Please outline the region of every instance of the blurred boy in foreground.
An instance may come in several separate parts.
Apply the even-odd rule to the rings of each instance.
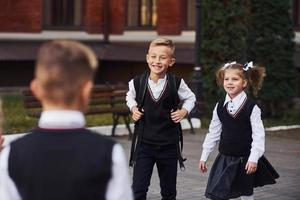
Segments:
[[[91,200],[114,199],[132,199],[126,158],[121,145],[110,139],[85,129],[85,119],[83,113],[88,105],[90,92],[93,86],[93,77],[97,67],[97,58],[90,48],[78,42],[63,40],[59,40],[46,43],[40,48],[36,64],[35,77],[31,84],[32,91],[42,103],[43,111],[37,127],[28,134],[7,146],[2,150],[0,158],[0,199],[7,200],[13,199],[34,200],[55,200],[80,199]]]

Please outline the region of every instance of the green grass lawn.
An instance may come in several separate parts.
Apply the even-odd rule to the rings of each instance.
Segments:
[[[4,117],[3,130],[4,134],[20,133],[27,132],[37,126],[38,119],[30,117],[26,115],[26,110],[23,106],[23,104],[22,99],[20,95],[5,95],[7,96],[2,96],[2,102]],[[108,125],[112,124],[112,115],[110,114],[98,114],[100,115],[96,115],[88,116],[86,117],[87,125],[88,126],[95,126]],[[122,119],[119,123],[123,123]]]
[[[14,133],[25,132],[32,129],[32,128],[36,126],[37,122],[37,119],[31,118],[27,116],[26,115],[26,111],[23,106],[21,97],[17,95],[12,95],[8,96],[3,96],[2,99],[3,114],[4,116],[3,130],[4,134],[9,134]]]
[[[3,130],[4,134],[20,133],[27,132],[37,126],[38,119],[30,117],[26,115],[26,110],[24,109],[21,96],[16,94],[17,95],[8,95],[2,96],[2,103],[4,115],[4,119]],[[270,119],[263,119],[265,127],[284,125],[289,125],[300,124],[300,111],[292,110],[287,112],[282,118]],[[100,114],[98,115],[86,116],[87,125],[88,127],[93,126],[109,125],[112,124],[112,114]],[[210,121],[210,116],[201,118],[202,128],[208,128]],[[124,123],[121,119],[119,123]]]

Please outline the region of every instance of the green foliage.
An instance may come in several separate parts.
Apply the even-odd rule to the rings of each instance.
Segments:
[[[266,108],[270,115],[275,116],[279,114],[279,112],[282,108],[282,104],[281,102],[289,100],[295,95],[296,79],[296,69],[293,63],[294,45],[293,39],[294,37],[294,33],[292,29],[292,24],[289,12],[290,8],[290,0],[251,0],[251,14],[249,18],[248,51],[248,58],[254,60],[256,64],[259,64],[266,67],[266,75],[267,73],[260,97],[265,102]]]
[[[286,110],[282,113],[281,117],[277,118],[272,117],[274,118],[267,117],[269,118],[264,118],[263,121],[265,127],[279,126],[286,125],[295,125],[300,124],[300,112],[299,112],[295,110]]]
[[[209,104],[208,108],[211,109],[217,99],[223,94],[223,90],[218,88],[215,82],[215,72],[217,68],[225,62],[234,61],[242,63],[252,60],[257,64],[265,66],[267,75],[261,92],[259,97],[264,103],[268,115],[274,116],[278,115],[280,110],[286,107],[281,105],[281,100],[290,100],[295,94],[295,87],[296,71],[293,62],[294,45],[293,41],[294,33],[292,29],[291,18],[289,14],[290,4],[290,0],[242,0],[219,1],[201,0],[201,64],[203,67],[203,96],[205,100]]]
[[[222,90],[219,90],[215,82],[215,72],[218,67],[225,62],[237,60],[238,61],[245,61],[247,27],[245,26],[247,18],[246,19],[247,8],[244,4],[244,1],[236,0],[227,1],[219,2],[221,1],[201,0],[201,7],[201,63],[203,67],[203,88],[205,92],[203,95],[207,102],[215,102],[218,97],[222,94]]]

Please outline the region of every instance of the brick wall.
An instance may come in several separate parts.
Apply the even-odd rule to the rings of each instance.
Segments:
[[[0,0],[0,32],[40,32],[42,29],[42,18],[43,14],[42,7],[42,0]],[[157,30],[158,34],[168,34],[173,35],[180,34],[184,23],[185,0],[158,0],[158,19]],[[104,0],[84,0],[84,22],[85,30],[89,33],[103,33],[104,29]],[[109,0],[109,17],[110,33],[117,34],[122,34],[125,28],[126,18],[126,0]]]
[[[168,34],[172,35],[181,34],[182,27],[184,23],[183,24],[184,19],[183,15],[184,11],[184,1],[180,0],[158,0],[157,9],[158,17],[157,26],[157,30],[158,34]]]
[[[110,0],[110,20],[109,18],[110,24],[110,29],[111,33],[116,34],[122,34],[125,27],[126,19],[126,0]]]
[[[90,33],[98,33],[103,32],[104,20],[103,5],[104,7],[103,0],[85,0],[84,15],[84,20],[85,30]]]
[[[41,22],[42,14],[41,10],[42,6],[41,0],[0,0],[0,32],[37,32],[41,31]]]
[[[104,0],[86,0],[85,11],[84,23],[86,27],[85,30],[90,33],[103,33],[104,29]],[[109,26],[110,32],[111,33],[116,34],[120,34],[123,32],[125,24],[126,1],[127,0],[110,0],[109,3],[109,15],[108,19],[110,27]]]

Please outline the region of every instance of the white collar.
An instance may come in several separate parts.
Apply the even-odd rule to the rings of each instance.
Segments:
[[[149,75],[148,83],[149,81],[151,84],[159,84],[166,81],[167,77],[165,74],[164,78],[159,78],[157,82],[158,83],[156,83],[152,80],[151,79]]]
[[[80,111],[72,110],[53,110],[49,111],[45,111],[41,113],[41,116],[38,125],[40,128],[51,129],[66,129],[83,128],[85,125],[85,120],[84,116]]]
[[[243,90],[242,92],[237,95],[237,96],[232,99],[230,97],[227,93],[225,99],[223,106],[225,106],[225,104],[231,101],[234,105],[238,106],[242,104],[247,96],[245,92]]]

